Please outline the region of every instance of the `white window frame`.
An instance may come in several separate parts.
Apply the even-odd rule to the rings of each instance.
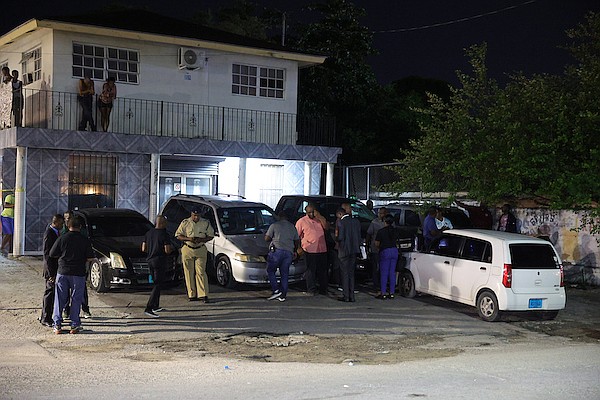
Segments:
[[[36,81],[41,80],[42,56],[41,45],[35,48],[22,54],[21,64],[22,76],[23,85],[25,86],[30,84]]]
[[[286,78],[285,69],[234,63],[232,66],[232,94],[237,95],[264,97],[262,98],[284,99],[285,93],[285,80]]]
[[[105,80],[110,77],[114,77],[116,82],[126,84],[139,84],[140,78],[140,55],[138,50],[117,47],[92,44],[87,43],[73,42],[72,49],[72,76],[75,78],[83,78],[86,72],[90,73],[92,79]]]

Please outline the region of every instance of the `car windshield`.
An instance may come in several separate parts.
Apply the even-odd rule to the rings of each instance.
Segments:
[[[144,236],[153,226],[150,222],[142,218],[132,217],[103,217],[101,218],[95,218],[88,221],[88,226],[84,227],[88,232],[90,237],[121,237]]]
[[[321,213],[330,222],[334,222],[336,219],[336,213],[337,209],[341,206],[341,202],[332,202],[328,200],[324,201],[318,200],[313,202],[317,207]],[[376,216],[373,212],[366,207],[363,203],[355,201],[351,201],[352,215],[362,220],[369,221],[373,220]],[[308,202],[303,202],[303,210],[308,204]]]
[[[220,224],[225,235],[247,234],[264,233],[275,220],[273,213],[270,209],[262,207],[238,207],[234,208],[220,208],[217,212]]]

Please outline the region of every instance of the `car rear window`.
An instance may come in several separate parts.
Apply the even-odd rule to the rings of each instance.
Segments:
[[[554,269],[559,268],[559,263],[553,248],[548,244],[510,244],[509,246],[511,258],[511,265],[513,269]]]
[[[153,226],[150,222],[142,218],[117,216],[119,217],[110,217],[94,218],[89,221],[89,226],[86,227],[91,237],[121,237],[144,236]]]

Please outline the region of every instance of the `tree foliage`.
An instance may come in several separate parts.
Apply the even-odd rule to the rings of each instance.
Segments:
[[[400,180],[390,187],[395,191],[417,190],[430,191],[446,190],[451,192],[466,191],[473,197],[487,203],[528,195],[546,198],[553,207],[569,207],[582,206],[600,200],[600,181],[596,178],[600,165],[600,126],[599,122],[600,76],[600,20],[598,15],[590,13],[585,22],[568,33],[572,41],[568,47],[579,63],[567,68],[568,73],[563,76],[537,75],[530,77],[519,75],[512,76],[507,86],[501,89],[494,80],[488,78],[485,64],[486,44],[471,46],[466,52],[472,71],[468,74],[459,72],[460,87],[453,90],[448,102],[435,95],[430,97],[430,107],[421,111],[427,118],[427,123],[421,124],[422,136],[412,142],[397,172]]]

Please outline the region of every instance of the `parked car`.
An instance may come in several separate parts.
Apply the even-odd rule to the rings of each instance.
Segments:
[[[335,227],[336,215],[336,210],[344,203],[349,203],[352,208],[352,215],[360,221],[361,227],[361,235],[363,240],[360,248],[361,252],[357,259],[355,272],[359,275],[367,277],[370,276],[370,262],[365,244],[366,233],[371,221],[377,216],[359,200],[338,196],[310,195],[285,195],[280,198],[276,207],[275,212],[286,211],[290,217],[290,221],[295,224],[297,220],[305,215],[305,207],[310,203],[314,204],[319,211],[327,220],[330,224],[331,230],[328,240],[328,247],[333,248],[333,231]],[[330,259],[330,268],[334,265]]]
[[[395,202],[384,205],[394,217],[395,221],[395,225],[400,232],[402,240],[399,245],[400,249],[405,251],[407,250],[420,249],[419,244],[423,242],[421,229],[423,221],[425,217],[426,208],[420,205],[412,203],[407,203]],[[448,218],[455,229],[466,229],[474,227],[469,217],[463,210],[456,207],[441,207],[444,216]]]
[[[551,243],[541,239],[512,233],[484,230],[457,230],[445,231],[441,236],[434,240],[428,252],[414,252],[406,253],[406,265],[401,275],[400,286],[401,294],[406,297],[414,297],[417,292],[425,293],[476,307],[479,315],[484,321],[498,321],[502,311],[535,311],[550,319],[555,318],[559,311],[565,307],[566,299],[563,281],[563,269],[559,255]]]
[[[141,214],[133,210],[108,208],[91,208],[74,211],[74,215],[78,216],[83,220],[82,233],[90,239],[96,257],[99,262],[93,262],[90,267],[89,278],[90,287],[98,292],[105,292],[114,287],[129,287],[148,286],[150,273],[146,259],[146,254],[141,252],[141,244],[147,231],[153,228],[153,224]],[[166,283],[176,284],[182,280],[183,276],[181,265],[177,262],[177,258],[174,254],[168,257]]]
[[[256,284],[269,282],[266,270],[266,259],[268,251],[268,244],[264,239],[264,235],[271,224],[276,220],[272,209],[263,203],[253,202],[231,197],[185,195],[179,194],[168,199],[161,213],[167,220],[167,231],[173,237],[182,220],[189,217],[193,208],[199,208],[202,217],[209,221],[215,232],[215,238],[206,243],[209,255],[207,266],[209,272],[215,276],[219,285],[232,288],[238,283],[249,283]],[[289,283],[300,281],[305,271],[305,264],[301,262],[294,262],[290,268],[289,275]]]

